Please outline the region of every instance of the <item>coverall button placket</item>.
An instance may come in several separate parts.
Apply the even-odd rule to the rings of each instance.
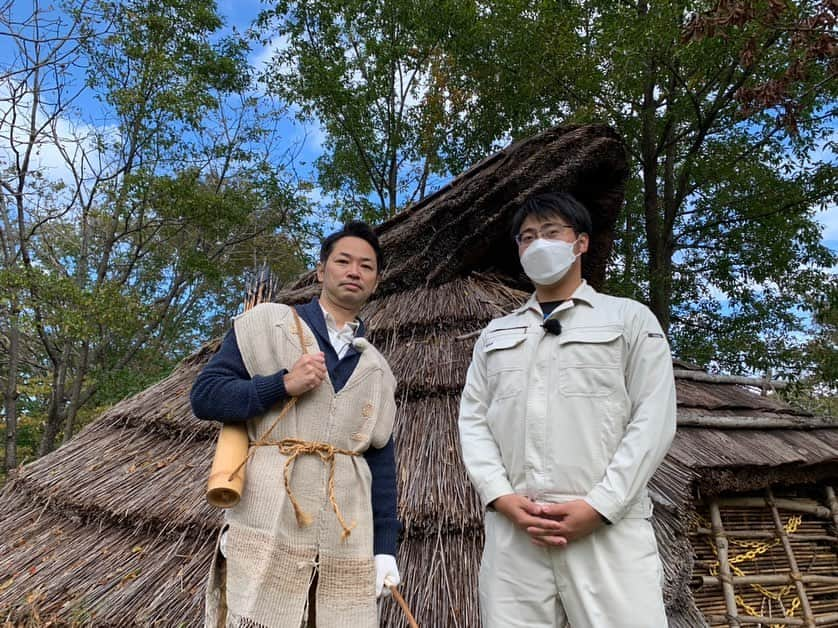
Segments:
[[[531,444],[534,451],[534,469],[531,475],[534,480],[533,485],[527,487],[531,498],[538,499],[541,494],[551,491],[549,460],[550,449],[548,441],[548,413],[550,409],[550,384],[554,379],[552,375],[556,369],[554,348],[557,338],[553,335],[548,333],[539,326],[537,329],[540,334],[535,351],[535,359],[531,362],[530,377],[535,385],[528,390],[534,392],[528,398],[528,407],[533,409],[532,414],[528,416],[528,428],[534,423],[538,429],[538,439]],[[539,323],[542,318],[539,312]]]
[[[526,414],[524,423],[526,431],[526,460],[531,471],[525,474],[526,490],[531,498],[535,498],[543,486],[546,477],[544,473],[545,445],[546,408],[544,403],[546,382],[539,376],[539,369],[542,338],[536,337],[529,340],[530,349],[527,356],[528,371],[527,384],[524,393],[526,397]],[[535,319],[533,310],[527,310],[526,316]]]

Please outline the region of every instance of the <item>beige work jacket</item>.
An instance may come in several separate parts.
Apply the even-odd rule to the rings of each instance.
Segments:
[[[479,335],[461,399],[459,426],[465,467],[485,506],[504,494],[520,493],[541,501],[559,502],[582,498],[612,523],[627,515],[650,516],[651,506],[645,486],[671,445],[676,425],[676,400],[670,348],[658,322],[649,309],[632,300],[599,294],[584,281],[570,299],[559,306],[549,315],[561,323],[560,335],[547,334],[543,327],[543,315],[534,294],[527,303],[507,316],[493,320]]]

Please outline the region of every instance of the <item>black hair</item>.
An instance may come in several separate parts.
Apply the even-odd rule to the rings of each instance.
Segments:
[[[517,236],[524,221],[530,216],[545,220],[552,217],[559,216],[565,220],[574,230],[577,235],[584,233],[591,235],[592,231],[592,221],[588,210],[573,196],[566,192],[556,192],[539,194],[527,198],[514,215],[512,223],[512,237]]]
[[[327,236],[321,243],[320,256],[320,262],[325,264],[334,247],[335,243],[342,238],[350,236],[359,238],[364,240],[372,247],[375,252],[377,261],[377,272],[381,273],[384,263],[384,259],[377,235],[374,232],[370,225],[362,221],[351,221],[343,225],[341,229]]]

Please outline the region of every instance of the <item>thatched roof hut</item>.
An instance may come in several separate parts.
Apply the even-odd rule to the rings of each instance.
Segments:
[[[527,297],[507,231],[512,211],[526,193],[559,188],[573,192],[587,204],[596,219],[592,252],[585,261],[584,275],[595,285],[601,285],[627,171],[624,148],[611,130],[599,126],[562,127],[513,145],[482,162],[431,197],[380,227],[381,242],[391,262],[378,295],[364,312],[373,341],[386,354],[399,382],[396,432],[403,539],[400,555],[405,594],[421,626],[478,627],[476,585],[482,538],[482,513],[461,464],[456,426],[458,399],[476,334],[489,319],[511,309]],[[194,377],[218,346],[216,340],[183,362],[167,379],[113,407],[63,448],[21,469],[0,493],[0,620],[13,625],[39,624],[199,626],[202,620],[203,586],[220,516],[202,497],[218,426],[192,417],[187,396]],[[836,557],[838,506],[830,486],[838,475],[838,430],[829,421],[800,413],[731,379],[717,379],[678,363],[679,429],[672,451],[654,479],[655,523],[665,566],[667,607],[672,628],[724,625],[716,616],[753,612],[773,615],[795,609],[785,625],[803,616],[804,605],[821,625],[838,625],[838,561]],[[279,296],[284,302],[300,302],[318,292],[310,273]],[[744,575],[714,565],[715,554],[755,554],[734,564]],[[385,603],[383,625],[404,626],[396,605]],[[796,581],[789,580],[788,572],[804,572]]]

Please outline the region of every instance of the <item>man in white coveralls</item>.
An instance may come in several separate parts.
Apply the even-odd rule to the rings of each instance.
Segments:
[[[512,222],[522,268],[537,288],[529,300],[511,314],[491,321],[477,340],[461,400],[459,427],[465,466],[485,508],[485,546],[478,580],[483,628],[634,628],[659,628],[667,625],[662,595],[662,570],[650,517],[653,509],[645,486],[670,446],[676,427],[676,398],[669,345],[656,318],[648,308],[636,301],[599,294],[581,278],[581,255],[587,251],[592,225],[588,210],[567,193],[534,196],[521,205]]]

